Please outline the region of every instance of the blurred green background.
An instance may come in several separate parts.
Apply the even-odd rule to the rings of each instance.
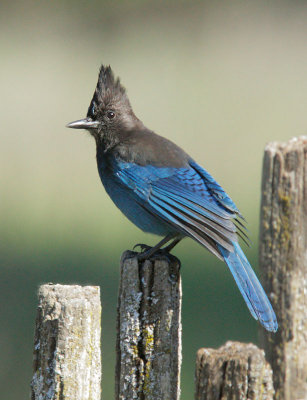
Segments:
[[[0,5],[1,57],[0,69],[1,101],[1,193],[0,344],[0,397],[7,400],[28,398],[32,369],[32,347],[38,285],[44,282],[90,284],[101,285],[102,294],[103,398],[112,399],[114,390],[115,326],[119,259],[122,252],[139,242],[154,244],[158,238],[144,234],[128,222],[109,200],[100,183],[96,169],[94,141],[85,133],[66,129],[65,123],[85,116],[95,86],[100,63],[111,64],[126,87],[136,114],[152,129],[176,142],[212,173],[231,195],[248,221],[253,247],[245,251],[257,270],[257,251],[261,169],[263,150],[268,141],[283,140],[306,133],[307,7],[306,1],[105,1],[14,1],[2,0]],[[199,246],[186,239],[174,252],[182,260],[183,296],[183,344],[182,399],[191,399],[194,391],[193,381],[195,353],[199,347],[219,346],[227,340],[257,341],[257,324],[250,315],[227,269]]]

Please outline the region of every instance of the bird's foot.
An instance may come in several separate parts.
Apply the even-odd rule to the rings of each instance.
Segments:
[[[155,257],[153,258],[160,257],[164,257],[168,258],[169,252],[167,248],[158,249],[154,247],[149,246],[144,244],[138,244],[132,249],[135,249],[135,247],[139,247],[141,248],[141,252],[137,254],[137,257],[139,261],[144,261],[150,258]]]
[[[133,251],[134,250],[138,247],[140,247],[141,251],[142,254],[143,252],[147,251],[153,247],[150,246],[145,244],[139,243],[137,244],[133,247]]]
[[[135,245],[133,249],[137,247],[141,247],[141,252],[137,254],[138,259],[139,261],[143,261],[152,257],[152,256],[159,257],[165,257],[169,259],[170,255],[169,253],[173,248],[182,238],[178,236],[174,236],[173,234],[169,234],[156,245],[153,247],[143,244],[139,244]],[[162,248],[161,247],[170,241],[171,239],[172,241],[169,245]]]

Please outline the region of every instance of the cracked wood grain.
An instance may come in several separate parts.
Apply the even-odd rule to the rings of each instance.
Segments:
[[[89,286],[82,287],[78,286],[45,284],[40,287],[38,293],[39,302],[37,312],[34,345],[34,355],[33,366],[34,372],[31,384],[31,400],[99,400],[101,393],[101,362],[100,339],[100,323],[101,311],[99,287]]]
[[[218,349],[203,348],[198,350],[196,362],[195,381],[196,385],[195,400],[273,400],[273,392],[272,371],[269,364],[266,362],[263,350],[252,344],[245,344],[237,342],[227,342],[225,345]]]
[[[262,330],[261,335],[262,342],[268,359],[273,369],[274,384],[276,393],[275,400],[302,400],[307,399],[307,137],[292,138],[288,143],[269,143],[265,149],[263,165],[261,214],[260,227],[260,266],[263,278],[264,286],[271,300],[277,316],[279,328],[276,334],[271,334]]]
[[[147,400],[178,400],[180,392],[181,340],[181,296],[180,263],[175,257],[171,256],[161,258],[157,257],[139,263],[134,252],[124,252],[121,261],[121,275],[118,304],[117,353],[116,376],[116,392],[115,399],[120,400],[134,399]]]

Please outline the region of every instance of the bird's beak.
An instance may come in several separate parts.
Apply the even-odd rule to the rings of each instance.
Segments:
[[[66,127],[70,128],[79,129],[91,129],[98,128],[100,124],[98,121],[94,121],[90,118],[86,118],[84,119],[83,119],[71,122],[66,125]]]

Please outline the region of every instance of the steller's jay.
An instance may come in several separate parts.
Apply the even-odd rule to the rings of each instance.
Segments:
[[[114,76],[110,66],[101,66],[97,85],[85,119],[72,122],[66,125],[71,128],[87,129],[94,138],[96,142],[98,171],[102,182],[108,194],[119,209],[137,226],[144,231],[165,237],[153,248],[141,244],[142,250],[138,259],[147,259],[169,242],[162,250],[168,253],[183,237],[191,237],[227,264],[252,315],[256,319],[269,331],[275,332],[278,327],[274,311],[261,285],[238,243],[238,235],[244,240],[244,226],[240,221],[241,215],[235,204],[213,177],[177,145],[150,130],[135,116],[124,88]]]

